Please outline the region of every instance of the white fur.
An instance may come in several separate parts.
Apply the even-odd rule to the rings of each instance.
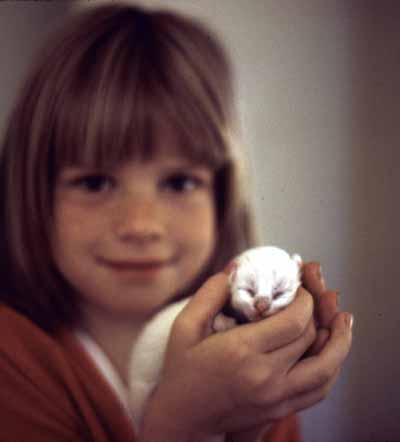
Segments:
[[[300,284],[300,275],[301,257],[297,255],[289,256],[284,250],[274,247],[258,247],[245,252],[235,259],[236,266],[231,273],[229,279],[231,290],[231,303],[233,308],[241,312],[251,322],[271,315],[285,307],[294,299],[296,291]],[[170,305],[154,316],[145,326],[137,339],[132,352],[129,369],[130,377],[129,395],[131,412],[137,428],[140,428],[142,416],[147,400],[160,379],[162,370],[165,353],[172,325],[175,319],[191,298],[187,298],[177,303]],[[221,313],[216,316],[213,325],[214,331],[223,331],[236,326],[236,320],[227,317]],[[211,436],[207,442],[221,442],[225,439],[224,435]]]

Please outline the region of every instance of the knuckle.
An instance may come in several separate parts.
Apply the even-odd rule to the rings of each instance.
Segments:
[[[267,408],[271,407],[273,404],[277,402],[276,393],[273,388],[271,384],[271,377],[268,371],[264,371],[258,375],[253,383],[253,388],[252,401],[253,405],[260,407]]]
[[[269,393],[269,389],[267,385],[266,379],[268,379],[268,373],[266,370],[254,369],[249,369],[244,371],[241,375],[239,380],[245,388],[248,403],[252,406],[257,407],[264,407],[268,402],[270,397]]]
[[[227,364],[229,364],[237,369],[239,374],[246,371],[249,360],[251,356],[250,352],[249,347],[245,342],[238,341],[235,339],[225,340],[224,347],[224,358]]]
[[[276,422],[287,416],[292,413],[292,409],[287,401],[284,401],[277,406],[272,409],[269,413],[269,418],[272,422]]]
[[[327,384],[332,379],[333,375],[334,374],[330,371],[332,370],[325,369],[318,372],[315,379],[316,383],[316,385],[321,386],[323,386],[321,388]]]
[[[331,390],[331,385],[329,384],[325,385],[321,388],[321,400],[325,399],[329,394]]]
[[[244,366],[245,366],[247,358],[248,358],[248,351],[246,346],[242,345],[230,345],[228,349],[228,360],[234,361],[235,365],[237,365],[239,369]]]
[[[248,335],[244,333],[240,333],[240,331],[238,328],[236,329],[237,333],[234,337],[232,344],[232,347],[237,351],[238,357],[241,360],[245,360],[250,357],[253,352],[252,351],[252,344],[251,340]]]
[[[315,397],[314,405],[320,402],[321,402],[327,398],[331,390],[331,386],[329,385],[325,385],[319,389]]]
[[[254,371],[253,370],[247,372],[245,377],[248,388],[253,394],[254,396],[258,396],[258,391],[259,393],[261,389],[262,390],[263,381],[263,377],[260,372]]]
[[[301,318],[295,318],[291,321],[290,326],[290,332],[293,336],[298,337],[299,337],[303,334],[304,330],[304,324]]]

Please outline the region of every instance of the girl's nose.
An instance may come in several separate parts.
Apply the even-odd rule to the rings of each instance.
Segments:
[[[115,218],[115,231],[118,238],[124,241],[145,242],[158,240],[164,235],[165,231],[162,209],[157,202],[144,197],[138,198],[126,198],[123,204],[116,208]]]

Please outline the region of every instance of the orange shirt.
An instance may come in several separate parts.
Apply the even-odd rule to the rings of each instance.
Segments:
[[[28,319],[10,308],[0,305],[0,442],[81,442],[85,441],[100,442],[138,442],[135,437],[132,423],[116,394],[72,332],[64,331],[54,336],[47,334]],[[264,438],[263,442],[301,442],[298,421],[294,415],[275,424]]]

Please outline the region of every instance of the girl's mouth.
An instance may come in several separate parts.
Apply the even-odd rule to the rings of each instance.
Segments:
[[[106,261],[105,265],[113,271],[122,276],[124,275],[129,276],[143,278],[147,278],[155,276],[163,270],[169,267],[172,263],[171,259],[167,260],[163,260],[155,259],[149,260],[145,260],[123,261]]]

